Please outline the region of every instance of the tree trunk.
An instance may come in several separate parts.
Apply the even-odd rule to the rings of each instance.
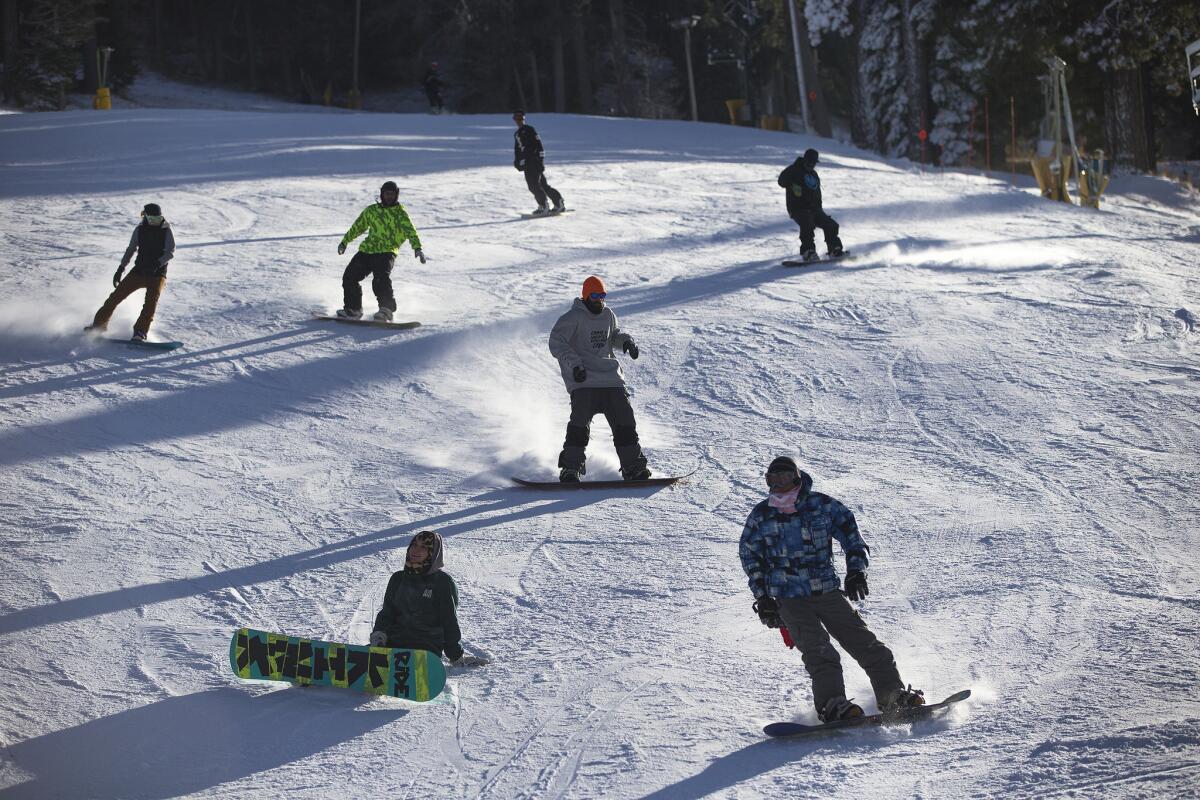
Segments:
[[[158,69],[162,69],[163,56],[162,51],[162,0],[152,0],[152,34],[153,38],[152,49],[153,64]]]
[[[618,107],[617,115],[626,116],[632,113],[631,89],[627,55],[628,49],[625,31],[625,14],[622,0],[609,0],[609,9],[612,38],[611,52],[613,61],[614,76],[616,83]]]
[[[534,110],[540,114],[543,110],[540,82],[540,75],[535,52],[531,49],[529,52],[529,56],[532,79],[532,87],[534,106]]]
[[[256,56],[256,44],[253,14],[255,3],[251,2],[246,4],[244,11],[245,17],[246,59],[250,89],[255,92],[258,87]]]
[[[572,40],[576,63],[576,71],[578,99],[578,106],[580,113],[589,114],[593,109],[592,98],[590,60],[586,46],[585,31],[585,16],[586,0],[576,0],[573,11]]]
[[[17,103],[16,76],[18,69],[18,0],[3,0],[3,59],[5,67],[3,74],[3,95],[5,102]]]
[[[553,38],[553,69],[554,91],[554,109],[556,113],[564,113],[566,109],[564,51],[564,41],[560,27],[556,26]]]
[[[906,144],[901,154],[914,158],[921,157],[921,141],[916,137],[919,131],[927,128],[930,117],[930,95],[928,62],[925,39],[918,36],[912,20],[912,12],[913,0],[903,0],[902,7],[903,23],[901,27],[901,39],[904,50],[905,68],[905,92],[908,98]]]
[[[867,92],[864,86],[860,56],[862,31],[869,11],[870,0],[857,0],[851,8],[852,40],[848,49],[851,80],[851,137],[854,144],[865,149],[882,150],[879,140],[879,126]]]
[[[1105,131],[1109,156],[1118,168],[1153,173],[1156,169],[1156,157],[1154,151],[1154,128],[1148,96],[1148,70],[1143,64],[1135,68],[1106,73],[1104,95]]]

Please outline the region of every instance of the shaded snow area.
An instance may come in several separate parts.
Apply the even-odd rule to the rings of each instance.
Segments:
[[[0,651],[7,678],[0,700],[0,798],[349,796],[643,798],[1194,797],[1200,780],[1200,511],[1197,504],[1200,215],[1193,200],[1159,181],[1117,181],[1102,211],[1072,208],[979,176],[927,173],[819,139],[711,125],[555,116],[533,117],[547,147],[548,175],[575,214],[521,221],[534,203],[511,164],[512,124],[504,117],[144,109],[0,116],[0,471]],[[967,687],[974,696],[936,721],[768,741],[760,726],[774,720],[816,721],[802,661],[755,618],[736,551],[743,520],[764,494],[764,466],[787,453],[854,511],[872,552],[865,620],[894,651],[903,677],[935,700]],[[496,656],[490,667],[452,671],[447,692],[428,704],[236,679],[228,665],[229,637],[239,625],[365,643],[389,576],[416,530],[442,530],[468,650]],[[669,490],[545,493],[512,487],[509,476],[553,477],[569,404],[546,335],[592,272],[606,280],[611,305],[642,350],[625,368],[654,474],[696,473]],[[422,266],[405,246],[394,269],[400,318],[424,323],[404,333],[312,321],[341,305],[339,238],[387,178],[395,179],[430,260]],[[150,338],[184,341],[174,353],[83,340],[144,202],[160,202],[180,244]],[[825,199],[854,258],[795,270],[778,266],[798,248],[775,176],[807,146],[820,148]],[[594,424],[588,478],[617,477],[610,433],[602,417]],[[847,690],[870,712],[876,708],[865,674],[846,657]],[[109,331],[127,336],[141,300],[121,306]]]

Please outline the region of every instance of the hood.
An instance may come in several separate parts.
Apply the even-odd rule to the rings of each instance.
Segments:
[[[422,575],[430,575],[442,569],[444,565],[444,544],[442,536],[435,531],[422,531],[415,535],[406,550],[405,565],[405,571],[413,572]],[[424,541],[429,552],[427,560],[418,565],[410,567],[409,552],[413,544],[419,540]]]

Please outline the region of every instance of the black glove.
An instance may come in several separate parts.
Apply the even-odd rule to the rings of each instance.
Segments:
[[[586,369],[582,366],[575,366],[572,371],[573,376],[576,382],[581,383],[585,381],[587,376]]]
[[[124,266],[120,266],[116,271],[113,278],[113,285],[115,289],[120,282],[122,278],[125,268]]]
[[[779,614],[779,607],[777,601],[767,595],[754,602],[753,607],[754,612],[758,615],[762,624],[770,628],[783,628],[784,624]]]
[[[523,161],[514,161],[514,168],[519,171],[523,171],[524,163]]]
[[[849,572],[846,576],[844,583],[846,596],[851,600],[864,600],[869,594],[867,579],[865,573],[861,571],[856,570]]]
[[[414,257],[419,259],[422,264],[426,264],[426,258],[421,248],[416,248],[414,251]]]
[[[639,349],[635,342],[631,339],[627,339],[623,346],[623,352],[627,352],[632,360],[637,360],[639,355]]]
[[[346,249],[346,243],[340,241],[338,246],[337,251],[339,255],[343,255]]]

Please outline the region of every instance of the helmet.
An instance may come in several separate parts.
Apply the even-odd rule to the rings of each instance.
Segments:
[[[511,118],[515,121],[523,121],[525,117],[525,112],[522,110],[515,110]]]
[[[818,151],[812,148],[809,148],[804,152],[803,159],[808,166],[815,166],[818,162],[819,155]]]
[[[386,191],[390,191],[398,194],[398,188],[397,184],[393,181],[389,180],[382,184],[380,191],[381,194]]]
[[[142,214],[144,215],[157,216],[161,216],[162,212],[160,206],[156,203],[148,203],[143,207]]]

